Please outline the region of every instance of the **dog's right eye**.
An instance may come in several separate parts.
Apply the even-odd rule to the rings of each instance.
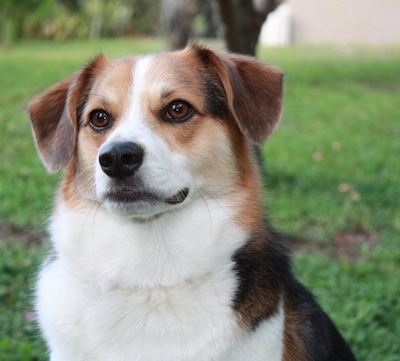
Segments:
[[[190,119],[194,114],[194,110],[192,106],[188,102],[181,100],[177,100],[170,103],[163,111],[163,117],[166,122],[178,123],[182,123]]]
[[[90,112],[89,117],[89,124],[92,129],[97,130],[102,130],[106,129],[111,126],[112,122],[112,117],[109,113],[105,111],[100,109],[97,109]]]

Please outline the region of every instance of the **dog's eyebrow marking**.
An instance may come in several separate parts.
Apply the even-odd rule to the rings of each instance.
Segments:
[[[98,93],[94,93],[93,95],[94,97],[91,101],[86,103],[84,108],[86,113],[87,111],[96,109],[103,108],[107,109],[111,107],[111,103],[105,96]],[[80,125],[85,122],[84,116],[83,115],[84,113],[82,112],[78,119],[78,124],[81,124]],[[92,106],[94,102],[95,106]]]
[[[164,98],[169,98],[173,92],[172,90],[167,88],[163,88],[161,91],[161,98],[166,99]]]
[[[103,106],[109,107],[111,103],[107,97],[102,94],[98,93],[94,93],[93,96],[94,94],[95,100],[96,100],[101,103],[105,105]]]

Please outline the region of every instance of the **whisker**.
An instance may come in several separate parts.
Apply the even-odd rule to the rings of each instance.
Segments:
[[[202,193],[202,192],[207,196],[215,201],[222,210],[228,215],[229,215],[229,213],[225,206],[216,198],[208,191],[204,190],[200,190],[196,188],[194,188],[194,191],[204,200],[205,204],[206,202],[205,196]],[[184,177],[180,174],[174,171],[170,170],[166,168],[159,167],[156,169],[158,169],[169,172],[173,174],[182,179],[185,183],[189,183],[189,180]]]
[[[213,234],[213,220],[210,207],[207,201],[206,196],[207,196],[215,201],[222,210],[228,215],[229,215],[229,213],[223,204],[220,203],[218,199],[217,199],[209,192],[205,190],[200,190],[195,187],[194,190],[199,196],[200,197],[207,208],[209,220],[211,238]],[[190,183],[189,180],[184,177],[180,174],[176,172],[166,168],[158,167],[157,169],[172,173],[173,174],[184,181],[186,184]]]

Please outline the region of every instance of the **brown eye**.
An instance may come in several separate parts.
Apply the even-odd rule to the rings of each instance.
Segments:
[[[107,111],[97,109],[92,111],[89,115],[89,124],[93,130],[102,130],[107,128],[111,126],[112,122],[112,117]]]
[[[164,114],[165,121],[172,122],[184,122],[190,119],[194,113],[194,110],[190,104],[184,101],[177,100],[179,101],[174,101],[168,105],[165,111],[165,116]]]

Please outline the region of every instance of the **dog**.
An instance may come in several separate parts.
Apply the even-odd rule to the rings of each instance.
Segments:
[[[317,361],[346,361],[355,360],[350,348],[311,294],[293,275],[288,250],[264,215],[262,184],[254,148],[268,139],[281,118],[283,83],[282,71],[250,57],[216,50],[193,43],[183,50],[111,60],[102,55],[95,58],[79,71],[35,97],[27,107],[38,152],[48,172],[65,171],[49,225],[49,232],[53,250],[39,272],[36,288],[36,307],[38,322],[49,348],[51,361]]]

